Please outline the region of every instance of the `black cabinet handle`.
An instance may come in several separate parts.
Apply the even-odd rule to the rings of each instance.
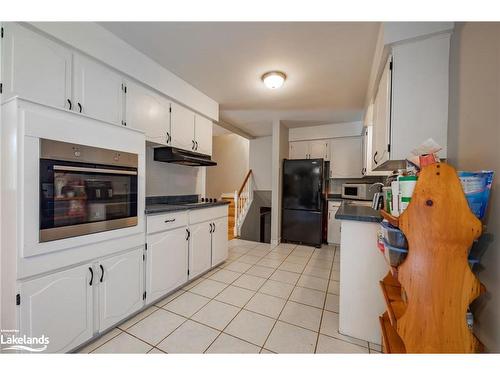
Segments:
[[[166,223],[175,222],[176,219],[175,218],[173,219],[168,219],[164,221]]]
[[[67,101],[69,105],[69,110],[72,110],[72,103],[70,99],[67,99]]]
[[[89,269],[91,275],[91,279],[90,280],[89,285],[92,286],[93,280],[93,276],[94,276],[92,267],[87,268]]]
[[[379,164],[378,163],[376,160],[376,156],[378,155],[378,151],[377,150],[373,156],[373,160],[375,164]]]
[[[198,143],[199,142],[195,141],[196,146],[195,149],[196,150],[198,150]]]
[[[79,109],[79,113],[82,113],[82,107],[81,103],[78,102],[77,104]]]
[[[103,282],[104,272],[104,266],[103,268],[102,264],[100,264],[101,274],[100,280],[101,284]]]
[[[186,241],[189,240],[190,236],[190,230],[188,229],[186,229],[186,233],[187,233],[186,237]]]
[[[196,149],[195,148],[195,142],[196,141],[192,140],[192,150]]]
[[[170,139],[171,139],[169,132],[167,132],[166,135],[167,135],[167,139],[166,142],[169,143],[170,143]]]
[[[211,233],[215,233],[216,227],[215,223],[213,223],[213,232]]]

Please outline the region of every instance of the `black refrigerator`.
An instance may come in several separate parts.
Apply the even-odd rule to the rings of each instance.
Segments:
[[[323,239],[323,190],[324,184],[323,159],[302,159],[298,160],[284,160],[283,164],[282,197],[282,240],[286,242],[300,243],[320,247]]]

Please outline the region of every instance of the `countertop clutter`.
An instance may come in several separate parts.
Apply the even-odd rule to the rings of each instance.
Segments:
[[[145,212],[147,215],[152,214],[171,212],[190,210],[201,209],[225,205],[229,205],[229,201],[224,200],[206,199],[200,200],[198,195],[182,195],[180,196],[160,196],[146,197],[146,201]]]

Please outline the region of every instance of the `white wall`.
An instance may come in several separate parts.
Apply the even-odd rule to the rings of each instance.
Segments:
[[[316,126],[293,128],[288,129],[289,141],[311,140],[320,139],[326,139],[339,137],[358,136],[362,134],[363,122],[359,121],[360,122],[355,122],[331,124]]]
[[[204,196],[205,194],[205,167],[193,167],[154,161],[153,158],[153,148],[148,146],[146,149],[146,196],[182,195],[198,194]]]
[[[486,220],[486,232],[492,234],[492,240],[482,258],[481,266],[485,268],[479,271],[478,276],[481,282],[486,286],[487,292],[473,304],[474,321],[474,331],[489,352],[500,353],[500,200],[500,67],[500,23],[487,23],[473,22],[458,25],[452,38],[450,61],[450,93],[448,143],[448,156],[451,164],[462,170],[474,170],[489,169],[494,170],[496,175],[493,184]]]
[[[281,221],[282,199],[282,173],[283,159],[288,158],[289,144],[288,145],[289,133],[289,129],[284,126],[278,119],[273,122],[272,149],[272,197],[271,228],[271,244],[279,244],[281,241]]]
[[[207,197],[219,198],[222,193],[231,193],[239,189],[249,169],[249,140],[235,134],[228,134],[213,137],[212,160],[217,161],[217,166],[207,167],[206,180],[206,193]]]
[[[252,169],[255,185],[255,190],[272,190],[272,136],[265,137],[261,137],[250,140],[249,147],[249,168]]]

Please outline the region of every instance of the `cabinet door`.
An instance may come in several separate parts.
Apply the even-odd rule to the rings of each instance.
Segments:
[[[290,142],[289,147],[289,159],[308,159],[309,157],[309,141],[296,141],[294,142]]]
[[[103,331],[141,308],[144,304],[143,296],[144,290],[144,272],[143,249],[139,248],[132,251],[105,259],[99,262],[97,277],[99,285],[99,331]]]
[[[212,155],[212,128],[213,126],[212,121],[198,115],[195,115],[195,140],[197,143],[196,148],[196,152],[201,153],[207,155]]]
[[[171,137],[170,128],[170,102],[166,99],[141,85],[131,82],[127,82],[127,92],[125,96],[126,100],[125,107],[125,119],[127,126],[144,131],[147,140],[169,146]]]
[[[329,141],[327,140],[315,140],[313,141],[309,141],[309,158],[314,159],[324,159],[325,161],[329,160]]]
[[[124,93],[122,88],[123,80],[121,76],[112,70],[101,64],[95,61],[75,53],[74,60],[74,110],[98,119],[117,124],[121,124],[123,117],[123,109]]]
[[[161,297],[188,281],[188,249],[187,232],[185,227],[184,227],[147,236],[147,242],[148,246],[146,254],[146,287],[147,295],[146,299],[147,303],[151,303]]]
[[[14,23],[6,23],[4,27],[4,38],[2,62],[3,96],[4,99],[17,95],[44,104],[69,109],[68,99],[71,99],[71,69],[72,55],[70,51],[32,31]]]
[[[372,154],[371,156],[372,162],[372,169],[374,169],[389,159],[389,155],[388,146],[390,142],[390,117],[391,105],[390,101],[391,97],[391,79],[390,58],[385,67],[379,83],[378,91],[377,92],[374,103],[374,128]]]
[[[171,103],[171,125],[172,139],[171,143],[173,147],[191,151],[194,151],[195,130],[195,116],[193,112],[175,103]]]
[[[90,283],[91,279],[91,274],[89,270],[90,264],[87,264],[25,282],[20,284],[20,295],[21,299],[20,310],[20,333],[32,337],[39,337],[44,335],[50,339],[46,352],[67,352],[91,338],[93,334],[93,287]],[[95,271],[94,270],[93,285],[97,283]]]
[[[228,253],[228,217],[224,217],[218,219],[214,221],[215,226],[212,235],[212,260],[211,265],[214,266],[222,262],[227,259]]]
[[[355,178],[362,177],[362,170],[363,166],[362,159],[362,136],[358,137],[349,137],[332,139],[330,147],[331,153],[330,163],[332,171],[332,178]]]
[[[340,220],[335,219],[335,215],[337,211],[339,208],[338,206],[334,206],[331,210],[328,211],[328,233],[327,240],[329,244],[340,244],[340,232],[341,224]]]
[[[191,279],[197,276],[211,268],[211,235],[209,222],[205,222],[199,224],[191,225],[189,229],[190,231],[189,256],[189,278]]]

